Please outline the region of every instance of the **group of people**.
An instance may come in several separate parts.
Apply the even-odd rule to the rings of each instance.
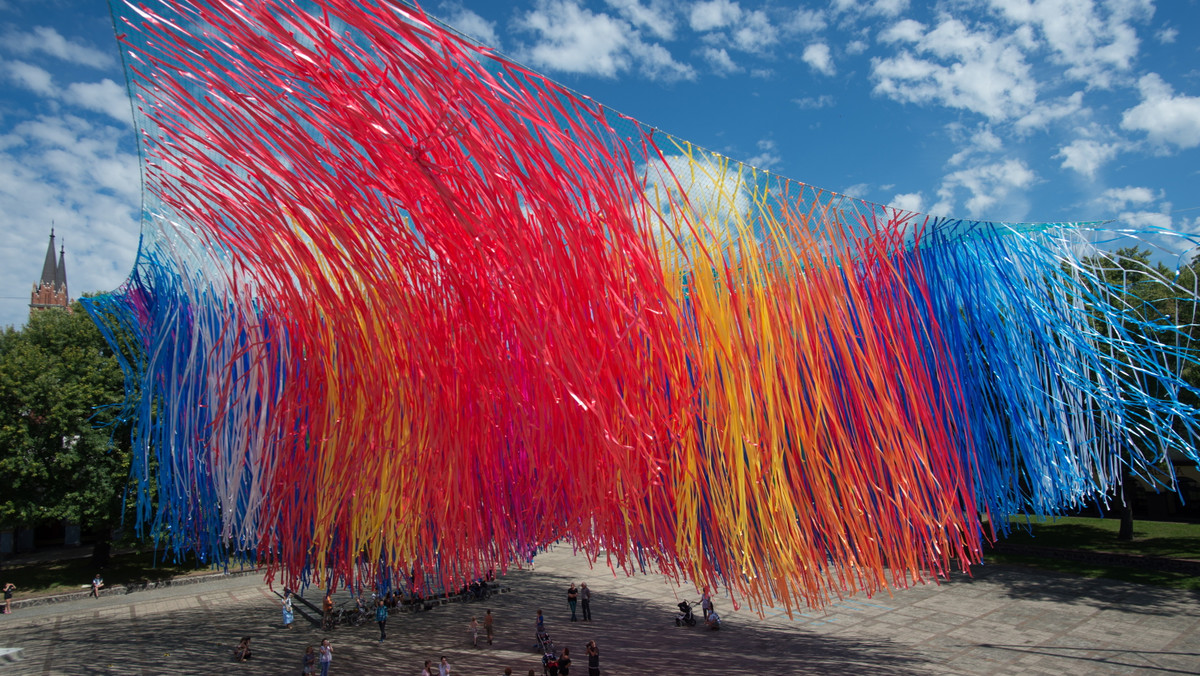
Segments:
[[[571,612],[570,621],[577,621],[576,611],[577,603],[581,602],[582,606],[583,621],[592,621],[590,608],[591,594],[586,582],[581,583],[578,589],[572,581],[567,591],[567,598],[569,607]]]
[[[13,582],[7,582],[0,589],[3,593],[3,607],[1,613],[8,614],[12,613],[11,606],[13,597],[17,588]],[[88,595],[98,598],[100,590],[104,585],[101,575],[97,572],[91,583],[91,589]]]
[[[494,634],[494,620],[491,609],[487,609],[484,618],[483,627],[485,631],[487,644],[492,646]],[[473,616],[469,625],[473,646],[478,648],[479,630],[479,623],[477,617]]]
[[[319,665],[321,676],[328,676],[334,650],[328,638],[324,639],[319,646],[308,645],[302,661],[302,674],[314,675]],[[582,603],[582,621],[591,621],[591,592],[586,583],[580,583],[578,587],[572,581],[566,593],[572,621],[578,621],[577,608]],[[569,649],[564,647],[560,653],[549,652],[543,656],[543,674],[551,676],[569,676],[573,661]],[[397,606],[398,596],[390,594],[376,599],[374,606],[374,617],[379,627],[379,643],[386,639],[386,625],[390,608]],[[291,630],[294,620],[293,591],[285,586],[281,603],[283,626]],[[420,676],[449,676],[451,665],[444,655],[437,665],[426,659]],[[589,676],[599,676],[599,651],[594,640],[587,643],[585,649]],[[487,644],[492,646],[494,639],[494,616],[489,608],[483,616],[482,626]],[[251,659],[250,637],[244,637],[233,651],[235,660],[241,662]],[[472,616],[469,627],[472,644],[478,648],[480,636],[480,622],[478,616]],[[334,606],[331,594],[327,593],[323,600],[322,609],[325,621],[330,621]],[[540,636],[545,634],[545,620],[540,608],[537,612],[537,630]],[[711,610],[711,601],[706,601],[706,616]],[[9,595],[11,584],[5,587],[6,595]],[[505,670],[505,674],[513,674],[510,668]],[[98,584],[94,581],[93,590],[98,589]],[[360,608],[360,612],[367,612],[365,606]]]
[[[302,660],[302,673],[306,676],[311,676],[319,665],[321,676],[328,676],[333,657],[333,649],[329,639],[325,638],[315,651],[314,646],[308,645]]]

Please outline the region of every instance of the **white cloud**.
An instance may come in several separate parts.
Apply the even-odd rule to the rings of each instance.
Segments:
[[[711,44],[729,44],[740,50],[753,53],[761,52],[779,42],[780,30],[763,10],[743,10],[738,3],[728,0],[706,0],[694,4],[689,13],[689,25],[697,32],[706,33],[705,38]]]
[[[909,0],[833,0],[831,5],[835,12],[866,16],[894,17],[904,12],[909,7]]]
[[[0,238],[0,259],[7,263],[0,267],[0,284],[13,291],[26,290],[38,277],[51,222],[66,245],[68,278],[72,295],[114,289],[125,280],[131,270],[138,242],[141,186],[137,156],[120,145],[128,142],[128,129],[85,121],[70,115],[33,119],[18,123],[0,137],[0,212],[5,214],[4,236]],[[28,313],[27,301],[17,299],[0,303],[0,325],[24,323]]]
[[[857,199],[866,199],[867,194],[870,194],[871,188],[869,184],[865,183],[858,183],[846,187],[838,191],[840,194]]]
[[[1036,29],[1044,36],[1046,45],[1054,52],[1054,59],[1067,67],[1066,76],[1087,83],[1088,87],[1109,88],[1115,77],[1128,71],[1137,55],[1139,44],[1134,23],[1150,19],[1153,13],[1153,0],[1112,0],[1105,2],[1090,0],[991,0],[992,7],[1003,17],[1013,22]]]
[[[1117,219],[1126,225],[1139,228],[1158,229],[1170,229],[1172,225],[1172,217],[1166,213],[1150,211],[1131,211],[1118,214]]]
[[[1121,127],[1128,130],[1146,132],[1150,142],[1163,147],[1173,145],[1182,150],[1200,145],[1200,98],[1183,95],[1175,96],[1171,87],[1156,74],[1151,73],[1141,78],[1138,84],[1143,99],[1141,103],[1123,113]]]
[[[696,73],[690,66],[675,61],[664,46],[643,41],[637,30],[627,22],[604,13],[594,13],[578,4],[575,0],[544,0],[517,21],[517,26],[537,36],[537,43],[520,50],[520,57],[536,67],[572,73],[612,77],[636,67],[648,78],[662,80],[694,79]]]
[[[658,44],[651,44],[640,41],[634,41],[629,46],[629,52],[639,64],[641,73],[652,80],[670,81],[685,80],[693,80],[696,76],[695,70],[689,65],[680,63],[674,60],[666,48]]]
[[[121,122],[132,124],[130,100],[124,88],[107,78],[95,83],[74,83],[61,90],[54,82],[52,75],[40,67],[20,61],[11,61],[0,65],[0,72],[9,80],[21,87],[48,99],[58,100],[77,107],[106,114]]]
[[[89,46],[67,40],[53,28],[41,26],[33,28],[31,33],[21,33],[9,30],[0,41],[1,46],[22,55],[41,53],[72,63],[99,69],[106,69],[115,65],[115,59],[112,53],[101,51]]]
[[[1106,143],[1091,139],[1074,139],[1071,143],[1059,148],[1059,152],[1053,157],[1057,159],[1062,158],[1062,168],[1071,169],[1090,179],[1094,178],[1097,171],[1117,155],[1122,147],[1117,143]]]
[[[57,96],[59,90],[54,86],[52,77],[49,72],[37,66],[20,61],[10,61],[2,64],[4,75],[19,86],[42,96],[53,98]]]
[[[706,61],[711,65],[715,74],[723,76],[740,71],[741,69],[732,59],[724,48],[705,47],[701,50],[701,54]]]
[[[779,31],[771,22],[765,12],[756,10],[745,13],[741,22],[732,32],[731,36],[735,46],[747,52],[759,52],[779,42]]]
[[[1127,186],[1123,188],[1111,188],[1104,191],[1095,201],[1098,206],[1110,212],[1124,209],[1129,206],[1141,205],[1153,202],[1162,198],[1161,191],[1156,191],[1147,187]]]
[[[992,220],[1018,220],[1023,217],[1023,212],[1014,206],[1025,202],[1019,191],[1031,186],[1036,179],[1036,175],[1020,160],[1011,159],[989,164],[983,164],[951,173],[945,177],[938,191],[939,203],[944,207],[953,204],[959,190],[965,191],[968,195],[964,205],[970,215],[975,218],[988,218]]]
[[[776,143],[772,140],[764,139],[758,141],[756,145],[760,153],[745,160],[745,163],[756,168],[769,170],[773,169],[782,162],[782,157],[778,154]]]
[[[843,47],[846,54],[854,56],[864,53],[869,48],[869,44],[865,41],[861,40],[852,40]]]
[[[95,83],[73,83],[63,93],[63,99],[68,102],[93,111],[104,113],[117,120],[128,124],[132,124],[132,112],[130,100],[125,88],[107,78]]]
[[[803,51],[801,59],[814,70],[825,75],[833,75],[835,72],[831,53],[827,44],[821,43],[814,43],[807,46]]]
[[[827,25],[826,17],[824,12],[820,10],[811,10],[799,7],[783,25],[784,29],[790,33],[795,33],[806,34],[819,32],[825,29]]]
[[[918,42],[923,36],[925,32],[925,25],[917,21],[910,19],[905,19],[892,25],[880,32],[878,39],[882,42],[889,44],[897,42],[914,43]]]
[[[607,4],[617,10],[620,15],[636,27],[646,28],[658,38],[669,40],[674,37],[675,23],[672,10],[660,0],[653,2],[648,6],[643,6],[639,0],[606,0]]]
[[[899,210],[911,212],[921,212],[923,208],[923,198],[920,192],[914,193],[903,193],[897,194],[890,200],[889,205]]]
[[[793,99],[793,102],[797,104],[801,109],[810,110],[814,110],[832,106],[835,102],[834,97],[828,94],[823,94],[816,97],[806,97]]]
[[[965,147],[950,158],[946,163],[950,166],[960,166],[972,157],[979,155],[997,154],[1003,150],[1003,144],[1000,138],[988,127],[982,127],[972,134]]]
[[[893,57],[872,59],[872,76],[876,83],[873,92],[902,102],[931,103],[968,110],[998,121],[1023,115],[1034,105],[1037,93],[1035,80],[1020,48],[1011,37],[999,37],[987,31],[974,32],[958,20],[946,19],[935,28],[921,36],[915,44],[916,54],[929,55],[928,59],[920,58],[906,50]]]
[[[476,13],[468,9],[459,7],[455,12],[447,17],[446,22],[457,30],[477,40],[485,46],[496,48],[500,48],[500,40],[495,28],[495,24],[485,19]]]
[[[1025,132],[1037,129],[1045,129],[1052,122],[1074,116],[1087,116],[1082,104],[1083,98],[1083,91],[1077,91],[1069,96],[1048,102],[1042,102],[1038,105],[1033,107],[1022,117],[1015,122],[1014,126],[1018,131]]]
[[[689,14],[689,23],[693,30],[700,32],[705,32],[726,27],[738,21],[743,14],[739,3],[728,0],[704,0],[693,5]]]
[[[674,240],[666,233],[675,232],[685,247],[693,240],[692,233],[693,228],[700,239],[710,245],[727,241],[730,233],[736,229],[736,223],[750,212],[751,204],[743,178],[738,172],[739,165],[718,156],[706,157],[697,154],[694,158],[670,154],[665,160],[656,159],[641,168],[648,203],[660,217],[652,216],[651,230],[654,238],[671,248]]]
[[[527,50],[526,57],[533,65],[566,72],[613,77],[631,66],[627,50],[631,38],[623,23],[605,14],[595,14],[572,1],[552,0],[538,4],[538,8],[525,15],[519,22],[524,29],[538,34],[539,42]]]
[[[1165,44],[1174,44],[1178,36],[1178,30],[1172,27],[1167,27],[1158,32],[1156,36],[1160,43]]]
[[[870,7],[869,13],[879,15],[885,17],[895,17],[907,10],[909,5],[909,0],[875,0]]]

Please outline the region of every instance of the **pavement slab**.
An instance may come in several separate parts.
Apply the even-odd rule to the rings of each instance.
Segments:
[[[514,570],[502,579],[508,592],[480,602],[443,604],[424,612],[395,612],[387,622],[387,639],[380,644],[375,623],[320,632],[298,612],[293,630],[281,627],[278,597],[259,576],[232,576],[194,584],[26,608],[0,618],[0,654],[20,657],[0,664],[0,675],[185,674],[214,671],[225,676],[298,673],[304,648],[330,637],[336,653],[331,674],[419,674],[423,661],[448,657],[454,673],[499,676],[507,666],[516,674],[541,673],[540,654],[535,650],[534,617],[540,607],[555,645],[572,649],[576,675],[586,674],[585,642],[597,641],[604,675],[686,673],[699,676],[869,673],[884,676],[939,674],[1167,675],[1200,673],[1200,594],[996,565],[983,566],[945,581],[876,595],[841,598],[820,610],[734,609],[729,598],[714,598],[725,625],[721,631],[673,626],[679,599],[696,600],[699,592],[652,573],[630,577],[572,555],[570,547],[559,547],[538,556],[535,570]],[[570,582],[587,582],[593,593],[593,622],[570,622],[565,590]],[[498,637],[494,645],[471,646],[469,621],[492,608]],[[254,659],[241,665],[232,661],[232,649],[243,635],[251,637]],[[319,604],[321,593],[310,589],[306,598]]]

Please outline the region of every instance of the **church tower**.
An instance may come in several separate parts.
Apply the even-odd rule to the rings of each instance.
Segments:
[[[56,261],[55,252],[55,236],[52,230],[40,281],[34,285],[30,304],[31,314],[36,311],[53,307],[69,308],[70,302],[68,291],[65,264],[65,247],[61,247]]]

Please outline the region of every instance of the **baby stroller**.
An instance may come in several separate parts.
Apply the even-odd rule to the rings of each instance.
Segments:
[[[559,667],[557,659],[553,651],[545,652],[542,659],[543,665],[543,672],[544,676],[558,676],[559,672]]]
[[[543,630],[536,631],[537,649],[539,650],[545,655],[547,654],[552,655],[556,654],[554,643],[548,633]]]
[[[692,611],[691,605],[685,600],[677,604],[680,612],[675,619],[676,626],[696,626],[697,621]]]

